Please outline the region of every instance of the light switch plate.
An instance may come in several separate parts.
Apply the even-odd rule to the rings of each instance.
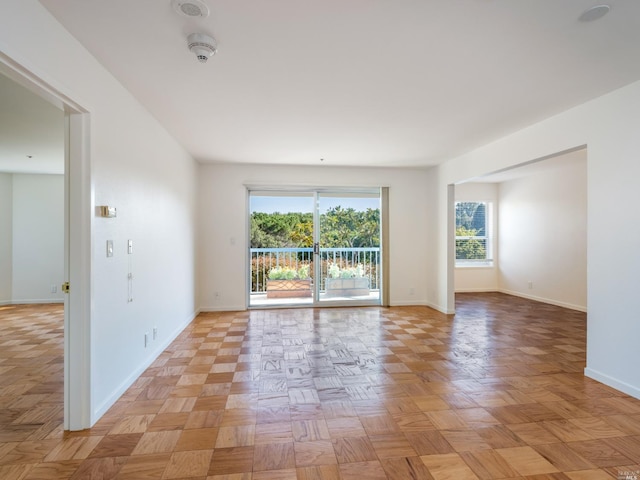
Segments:
[[[132,254],[133,252],[133,243],[131,239],[129,239],[128,242],[128,254]]]
[[[114,249],[113,248],[113,241],[111,240],[107,240],[106,245],[106,256],[108,257],[112,257]]]

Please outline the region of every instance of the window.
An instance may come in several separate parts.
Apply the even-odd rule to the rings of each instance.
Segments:
[[[456,266],[483,265],[492,265],[493,258],[491,240],[491,227],[490,218],[491,204],[487,202],[456,202],[455,206],[456,224]]]

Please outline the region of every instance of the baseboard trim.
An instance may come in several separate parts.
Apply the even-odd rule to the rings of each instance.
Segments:
[[[437,304],[431,303],[432,302],[427,302],[426,306],[427,306],[442,313],[449,315],[454,315],[455,313],[455,309],[447,309]]]
[[[389,307],[404,307],[421,306],[430,308],[438,311],[445,314],[454,314],[456,311],[448,311],[442,307],[436,304],[426,301],[415,301],[409,302],[399,301],[395,301],[390,303]]]
[[[584,374],[585,376],[597,381],[631,396],[637,399],[640,399],[640,388],[634,386],[598,371],[590,368],[584,368]]]
[[[197,316],[197,312],[192,312],[184,321],[180,323],[168,337],[154,349],[138,368],[137,368],[114,390],[110,396],[94,409],[91,421],[92,427],[106,412],[159,356]]]
[[[565,308],[582,312],[587,312],[587,307],[573,304],[565,302],[558,301],[551,299],[525,294],[520,292],[503,289],[498,289],[497,292],[527,299],[539,302],[553,305]]]
[[[42,304],[63,304],[65,300],[61,299],[26,299],[22,300],[14,300],[4,301],[0,302],[0,305],[19,305]]]
[[[391,307],[410,306],[428,306],[428,303],[425,301],[392,301],[389,306]]]
[[[245,311],[247,310],[246,306],[242,305],[244,306],[228,307],[203,307],[199,308],[197,313],[216,312],[226,312]]]
[[[455,293],[490,293],[499,291],[494,288],[468,288],[466,289],[457,289],[456,288]]]

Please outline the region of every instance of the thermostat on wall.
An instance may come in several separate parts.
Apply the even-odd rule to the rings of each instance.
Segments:
[[[101,218],[102,217],[111,218],[116,217],[116,209],[115,207],[107,206],[100,206],[99,209]]]

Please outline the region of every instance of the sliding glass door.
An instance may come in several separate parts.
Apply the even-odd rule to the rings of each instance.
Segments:
[[[318,297],[319,303],[337,303],[380,304],[381,245],[380,202],[380,191],[372,192],[319,192],[317,213],[318,225],[318,254],[316,258],[319,281]]]
[[[249,307],[262,307],[292,305],[312,305],[314,301],[314,232],[315,192],[263,191],[249,191]]]
[[[290,191],[258,189],[249,191],[249,258],[248,303],[250,307],[267,307],[317,305],[380,305],[382,276],[380,189],[356,190],[337,190]]]

